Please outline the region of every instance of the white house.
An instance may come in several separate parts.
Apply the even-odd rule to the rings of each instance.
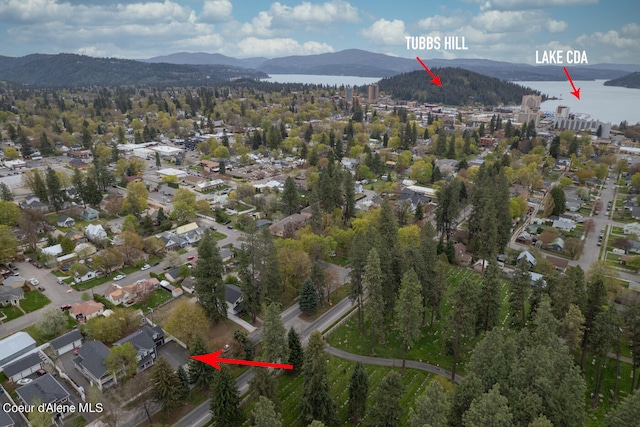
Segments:
[[[102,241],[107,238],[107,234],[101,224],[96,225],[90,224],[85,228],[85,234],[89,240],[96,241]]]
[[[626,234],[631,234],[640,235],[640,223],[636,222],[631,223],[627,224],[623,227],[623,233]]]
[[[12,382],[16,382],[21,379],[26,377],[36,372],[40,369],[42,369],[42,360],[37,352],[35,352],[16,360],[9,364],[4,366],[3,370],[5,374]]]

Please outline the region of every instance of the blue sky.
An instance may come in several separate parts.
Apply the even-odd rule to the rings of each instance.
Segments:
[[[432,58],[482,58],[534,64],[536,49],[586,50],[590,64],[607,62],[640,64],[640,4],[635,0],[492,0],[413,1],[394,0],[267,1],[255,0],[0,0],[0,55],[20,56],[32,53],[53,53],[66,52],[125,58],[145,58],[182,51],[219,53],[236,57],[274,57],[323,53],[356,48],[398,56]],[[466,51],[407,51],[405,36],[455,36],[465,36]]]

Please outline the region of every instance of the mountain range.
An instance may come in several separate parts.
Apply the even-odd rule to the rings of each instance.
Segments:
[[[182,52],[141,60],[131,60],[112,58],[98,58],[73,54],[34,54],[21,57],[0,56],[0,80],[32,85],[77,86],[100,85],[110,86],[143,84],[150,85],[171,85],[200,84],[244,78],[255,79],[267,78],[271,74],[339,75],[383,78],[422,69],[416,59],[397,57],[355,49],[349,49],[333,53],[301,56],[290,56],[271,59],[260,57],[239,59],[215,53],[192,53]],[[567,79],[561,66],[536,66],[480,59],[431,59],[422,55],[422,60],[431,68],[460,68],[508,81],[561,81]],[[574,80],[618,79],[634,72],[640,72],[640,64],[597,64],[585,66],[570,66],[571,75]]]
[[[410,71],[422,69],[420,65],[415,59],[397,57],[355,49],[350,49],[332,53],[301,56],[290,56],[272,59],[258,58],[237,59],[218,54],[196,53],[182,53],[147,59],[148,62],[159,62],[164,61],[176,64],[225,64],[253,68],[269,74],[345,75],[367,77],[387,77]],[[509,81],[559,81],[567,79],[561,66],[538,66],[480,59],[429,59],[425,56],[421,58],[430,67],[448,67],[461,68]],[[640,65],[632,64],[598,64],[586,66],[570,66],[573,80],[615,79],[636,71],[640,71]]]

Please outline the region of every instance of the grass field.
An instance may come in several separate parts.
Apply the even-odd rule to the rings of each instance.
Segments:
[[[50,299],[40,292],[38,291],[30,291],[25,293],[25,300],[20,301],[20,305],[25,312],[29,313],[44,307],[51,302]]]
[[[331,386],[331,394],[337,406],[339,425],[351,426],[360,425],[367,425],[366,415],[361,424],[355,424],[348,420],[348,391],[351,376],[356,363],[327,355],[328,362],[329,382]],[[285,374],[278,378],[277,388],[281,404],[281,411],[283,419],[283,426],[303,427],[300,400],[303,393],[303,379],[301,375],[295,377]],[[407,419],[409,410],[413,405],[416,397],[421,394],[434,375],[422,371],[407,369],[405,375],[402,380],[405,388],[400,407],[404,407],[404,413],[400,425],[407,425]],[[365,365],[369,380],[369,397],[367,401],[367,407],[376,404],[373,400],[373,393],[381,380],[390,370],[400,368],[395,368]],[[254,403],[250,401],[244,408],[247,420],[243,426],[249,426],[249,416]]]
[[[15,319],[23,315],[24,313],[17,307],[10,305],[11,306],[4,307],[0,309],[0,312],[4,313],[7,317],[4,321],[5,322]]]

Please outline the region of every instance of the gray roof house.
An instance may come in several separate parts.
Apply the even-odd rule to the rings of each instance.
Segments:
[[[4,374],[12,381],[15,382],[32,374],[42,368],[42,360],[38,352],[32,353],[13,362],[3,367]]]
[[[70,393],[50,374],[47,373],[28,384],[16,389],[16,392],[21,401],[26,404],[30,404],[37,399],[46,404],[50,403],[61,404],[67,403],[70,397]]]
[[[18,305],[20,300],[24,298],[24,292],[22,288],[14,288],[10,286],[0,286],[0,306]]]
[[[11,417],[6,412],[2,411],[0,411],[0,427],[14,427],[15,423]]]
[[[72,218],[66,215],[63,214],[59,216],[57,220],[57,224],[59,227],[63,227],[68,228],[75,226],[75,220]]]
[[[114,346],[118,345],[122,345],[126,343],[131,343],[137,352],[138,367],[136,371],[140,372],[150,367],[154,364],[157,357],[156,344],[153,339],[149,334],[147,330],[142,329],[114,343]]]
[[[82,345],[82,335],[76,328],[70,332],[50,341],[50,345],[58,355],[61,355],[73,350],[73,349]]]
[[[105,361],[109,354],[109,350],[106,345],[99,341],[88,341],[78,349],[78,357],[73,360],[75,366],[90,382],[101,390],[113,384],[114,382],[114,375],[108,373],[107,367]]]
[[[241,289],[237,286],[232,284],[226,284],[225,293],[225,299],[227,303],[227,311],[235,315],[239,314],[243,311],[242,302],[242,293]]]
[[[520,261],[522,258],[526,258],[527,262],[531,265],[529,266],[535,266],[537,262],[534,256],[528,251],[524,251],[519,254],[516,261]]]
[[[81,216],[84,219],[88,221],[92,221],[100,219],[99,218],[99,212],[93,208],[87,207],[82,211]]]

